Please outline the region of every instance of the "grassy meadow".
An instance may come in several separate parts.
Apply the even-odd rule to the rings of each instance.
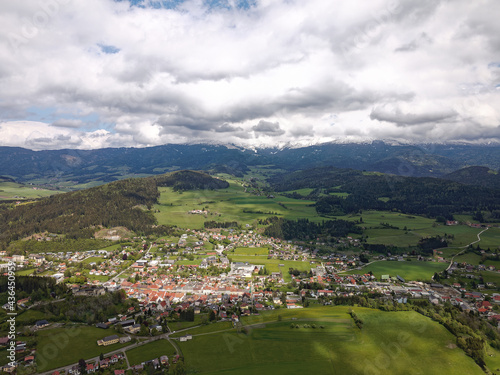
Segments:
[[[175,349],[169,341],[163,339],[161,340],[154,341],[126,351],[125,353],[131,366],[133,366],[152,359],[159,358],[160,356],[167,355],[169,359],[173,357],[176,353]]]
[[[458,247],[465,246],[477,240],[477,235],[483,229],[473,228],[465,225],[449,226],[438,224],[434,220],[420,216],[409,215],[395,212],[377,211],[366,211],[361,214],[341,216],[336,218],[352,221],[363,221],[359,225],[365,228],[364,234],[367,236],[367,243],[374,244],[382,244],[403,247],[412,246],[416,246],[421,238],[436,236],[454,235],[450,240],[449,247]],[[500,244],[500,228],[493,228],[481,235],[485,240],[485,244],[491,245]],[[381,224],[387,224],[391,227],[385,227]],[[480,245],[483,246],[483,240]],[[487,233],[494,229],[491,233]]]
[[[428,262],[423,262],[414,260],[412,261],[378,261],[368,265],[361,270],[354,270],[346,272],[346,274],[355,274],[372,272],[375,277],[380,280],[382,275],[389,275],[392,277],[400,276],[407,281],[417,280],[424,281],[430,281],[435,272],[440,272],[447,268],[448,263]]]
[[[355,313],[365,322],[361,331],[355,326],[349,316],[347,307],[319,307],[290,312],[281,310],[281,321],[266,320],[266,311],[260,316],[252,317],[255,325],[249,327],[248,334],[232,331],[196,336],[190,341],[179,343],[184,355],[188,372],[204,374],[272,374],[276,373],[299,374],[310,373],[355,374],[483,374],[482,370],[460,349],[455,346],[455,338],[442,326],[414,312],[385,312],[361,308],[354,308]]]
[[[35,189],[33,186],[29,186],[13,182],[0,182],[0,200],[6,200],[17,199],[20,197],[31,199],[40,198],[49,196],[60,193],[60,191],[50,190],[38,188]]]
[[[159,188],[161,194],[158,205],[153,208],[160,211],[155,213],[159,223],[169,225],[176,225],[180,227],[194,229],[203,228],[204,221],[236,221],[242,224],[251,224],[256,220],[276,215],[291,219],[302,218],[318,219],[314,207],[307,207],[315,202],[288,198],[277,195],[273,199],[265,196],[258,196],[245,192],[245,188],[238,182],[230,179],[230,188],[210,191],[205,190],[174,192],[172,188]],[[210,211],[207,215],[189,214],[190,210],[204,210]]]
[[[100,353],[105,353],[130,345],[130,343],[116,344],[103,347],[97,345],[97,340],[101,339],[107,336],[115,334],[112,330],[105,330],[93,327],[85,326],[77,326],[73,327],[69,327],[41,330],[37,332],[37,354],[36,359],[38,372],[41,372],[67,365],[78,362],[80,358],[88,359],[100,355]]]

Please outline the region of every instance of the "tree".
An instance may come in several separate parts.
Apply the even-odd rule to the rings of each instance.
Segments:
[[[81,358],[78,362],[80,369],[81,373],[83,373],[84,372],[86,368],[86,364],[85,359]]]
[[[139,333],[140,336],[147,336],[149,335],[149,331],[147,327],[146,326],[141,324],[141,327]]]
[[[216,315],[213,309],[211,309],[209,315],[209,320],[212,321],[216,320]]]

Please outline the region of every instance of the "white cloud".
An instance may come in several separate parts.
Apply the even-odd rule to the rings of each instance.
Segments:
[[[187,0],[172,9],[152,7],[157,1],[145,1],[146,7],[131,7],[126,1],[98,0],[46,0],[41,2],[2,2],[0,8],[0,145],[15,145],[37,149],[66,147],[87,148],[118,146],[143,146],[208,139],[245,143],[280,142],[290,141],[391,138],[408,141],[499,141],[500,109],[500,71],[497,51],[500,47],[500,26],[495,16],[500,13],[500,3],[493,0],[474,2],[465,0],[445,1],[376,0],[352,2],[260,0],[248,9],[233,7],[206,8],[201,0]],[[275,129],[264,131],[264,124],[278,124]]]

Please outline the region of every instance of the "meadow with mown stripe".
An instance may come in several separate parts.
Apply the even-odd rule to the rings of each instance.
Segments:
[[[348,314],[349,307],[316,307],[297,311],[279,310],[270,312],[271,316],[266,318],[267,313],[242,320],[248,333],[222,332],[193,337],[190,341],[179,343],[185,358],[186,367],[190,373],[211,374],[263,374],[288,373],[293,374],[316,373],[343,374],[455,374],[459,373],[482,374],[482,370],[455,345],[455,337],[442,326],[415,312],[390,312],[354,307],[354,311],[364,322],[362,330],[356,327]]]

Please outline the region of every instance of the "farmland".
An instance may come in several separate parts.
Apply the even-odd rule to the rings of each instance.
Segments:
[[[13,182],[0,182],[0,200],[15,199],[25,198],[29,199],[33,199],[45,197],[60,193],[60,192],[53,190],[42,189]]]
[[[157,340],[126,351],[125,353],[128,359],[129,363],[133,366],[149,360],[157,358],[163,355],[167,355],[170,359],[176,352],[175,348],[166,340]]]
[[[262,195],[258,196],[245,192],[245,188],[238,181],[230,180],[230,188],[211,191],[192,191],[176,192],[171,188],[159,188],[161,195],[158,204],[153,208],[158,211],[155,214],[160,224],[175,225],[180,227],[193,229],[202,228],[205,221],[221,221],[225,222],[236,221],[242,224],[251,224],[256,220],[275,215],[282,216],[290,219],[303,218],[318,219],[314,207],[310,207],[314,202],[310,201],[293,199],[277,195],[274,199]],[[206,209],[208,214],[190,214],[189,211]]]
[[[355,274],[372,272],[379,281],[382,275],[389,275],[394,278],[398,275],[402,277],[406,280],[412,280],[429,281],[435,272],[441,272],[449,265],[446,263],[411,261],[412,262],[406,261],[401,262],[397,261],[378,261],[380,262],[375,262],[363,268],[362,271],[358,270],[353,270],[346,273],[351,274]]]
[[[364,322],[363,330],[359,330],[352,322],[349,316],[347,307],[320,307],[291,312],[283,311],[280,321],[266,319],[265,315],[252,318],[259,320],[257,326],[248,326],[248,333],[222,332],[195,337],[190,341],[179,343],[185,357],[187,371],[205,374],[226,374],[235,373],[244,374],[299,373],[378,374],[454,374],[458,373],[483,374],[482,370],[454,344],[455,338],[442,326],[414,312],[385,312],[361,308],[354,308],[355,312]],[[209,358],[219,358],[211,362]]]
[[[101,352],[109,352],[120,348],[129,345],[129,343],[121,344],[120,343],[107,346],[105,348],[97,345],[96,341],[114,333],[107,330],[103,330],[98,328],[86,326],[75,326],[71,327],[42,330],[37,333],[38,346],[40,350],[37,354],[37,368],[39,372],[45,371],[78,362],[79,358],[89,358],[99,356]]]

